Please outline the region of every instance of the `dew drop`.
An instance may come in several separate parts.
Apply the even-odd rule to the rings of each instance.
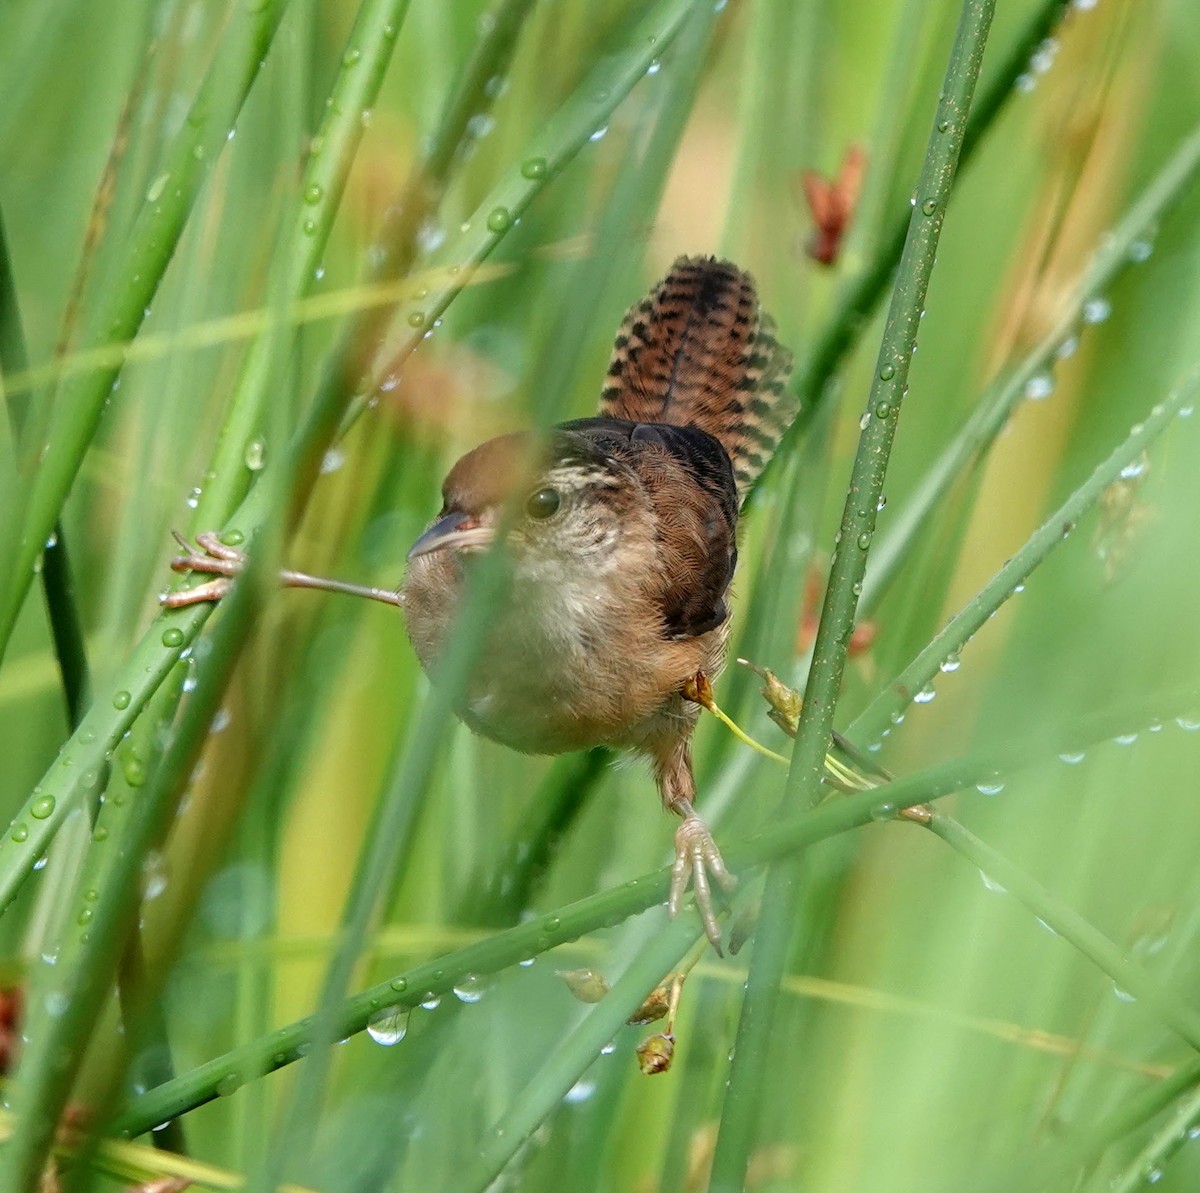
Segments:
[[[161,638],[162,643],[165,647],[174,648],[182,646],[184,641],[184,634],[181,628],[175,627],[169,627],[163,631]]]
[[[1125,745],[1130,745],[1137,741],[1138,733],[1134,732],[1133,733],[1123,734],[1115,736],[1113,740],[1116,744]]]
[[[46,1012],[51,1018],[58,1018],[65,1014],[69,1004],[69,997],[61,991],[51,991],[45,995],[44,1004]],[[51,964],[55,963],[52,958]]]
[[[523,161],[521,168],[522,176],[530,180],[539,180],[545,178],[548,172],[548,165],[545,157],[531,157]]]
[[[895,375],[895,368],[892,364],[888,363],[882,366],[879,371],[879,376],[881,380],[887,381],[892,379]]]
[[[868,532],[864,532],[857,537],[857,544],[859,548],[864,550],[869,547],[871,540],[871,534]]]
[[[595,130],[589,137],[589,141],[594,142],[592,143],[598,142],[604,138],[608,131],[608,126],[604,125]]]
[[[866,411],[861,416],[858,424],[860,429],[865,431],[870,424],[871,419],[871,415],[870,411]]]
[[[1097,324],[1106,320],[1111,313],[1111,303],[1105,298],[1094,298],[1087,301],[1083,307],[1082,316],[1083,322],[1089,324]]]
[[[384,1008],[376,1012],[369,1018],[366,1028],[367,1033],[376,1043],[386,1046],[392,1046],[402,1041],[407,1033],[410,1015],[408,1009],[397,1005]]]
[[[511,215],[507,207],[498,206],[489,213],[486,222],[487,229],[494,233],[502,233],[508,230],[512,222]]]
[[[935,199],[930,198],[924,201],[921,206],[922,213],[927,216],[932,216],[936,213],[938,205]]]
[[[19,822],[13,825],[10,836],[12,841],[19,844],[28,840],[29,834],[28,826],[23,823]]]
[[[1121,479],[1131,480],[1143,476],[1147,471],[1149,466],[1149,462],[1147,457],[1144,453],[1133,461],[1123,467],[1120,471],[1119,475]]]
[[[1026,383],[1024,390],[1025,398],[1032,400],[1042,400],[1050,396],[1054,389],[1054,382],[1052,377],[1047,371],[1033,375]]]
[[[345,452],[338,448],[331,448],[325,452],[320,468],[321,474],[329,474],[338,471],[345,464]]]
[[[913,695],[913,702],[920,704],[926,704],[932,702],[936,695],[935,689],[931,686],[926,686]]]
[[[1194,732],[1200,729],[1200,717],[1179,716],[1175,718],[1176,725],[1181,729],[1188,732]]]
[[[415,329],[422,327],[425,323],[426,317],[425,312],[417,310],[410,313],[407,317],[407,322],[409,326]]]
[[[580,1079],[569,1089],[564,1097],[564,1101],[570,1104],[577,1104],[587,1101],[594,1094],[596,1087],[595,1081]]]
[[[1070,752],[1063,752],[1058,754],[1059,759],[1066,764],[1071,765],[1077,765],[1085,760],[1086,754],[1084,751]]]
[[[419,1004],[422,1008],[430,1011],[438,1009],[441,1003],[441,997],[433,992],[428,992]]]
[[[951,673],[958,670],[961,665],[960,657],[957,652],[953,652],[944,658],[939,665],[939,670],[944,673]]]
[[[151,183],[146,192],[146,201],[150,203],[156,203],[162,196],[170,179],[170,172],[164,172],[156,177]]]
[[[305,188],[304,195],[304,199],[307,204],[312,205],[318,204],[322,199],[324,195],[323,188],[318,184],[314,183]]]
[[[265,443],[260,437],[256,437],[246,445],[244,456],[245,467],[254,472],[260,471],[264,466],[265,460]]]
[[[1004,790],[1005,784],[1003,781],[992,781],[976,784],[976,789],[982,794],[988,796],[994,796],[999,794]]]
[[[980,871],[980,877],[986,889],[994,893],[998,893],[1002,894],[1007,893],[1007,889],[985,872]]]
[[[391,980],[389,985],[392,990],[398,993],[404,993],[408,987],[407,979],[403,977],[398,977]]]
[[[1114,983],[1112,988],[1115,996],[1123,1002],[1132,1003],[1136,1001],[1136,996],[1121,988]]]
[[[1055,351],[1055,358],[1060,361],[1070,358],[1076,353],[1079,343],[1078,336],[1072,335],[1065,338]]]
[[[231,1095],[241,1088],[242,1080],[239,1074],[235,1072],[227,1074],[218,1081],[214,1088],[218,1097],[227,1097]]]
[[[485,991],[483,979],[476,975],[467,975],[452,987],[453,992],[460,1001],[467,1004],[478,1003],[483,998]]]
[[[1031,57],[1029,63],[1032,70],[1038,74],[1044,74],[1051,68],[1058,50],[1058,42],[1052,38],[1047,38],[1040,44]]]
[[[476,139],[481,139],[487,136],[495,126],[495,118],[488,112],[472,114],[467,123],[467,131],[470,136]]]
[[[892,408],[890,404],[886,402],[879,402],[875,409],[876,416],[882,420],[888,418],[892,412]]]
[[[418,243],[423,253],[430,254],[437,250],[444,242],[446,238],[445,231],[435,220],[427,218],[420,225],[417,235]]]

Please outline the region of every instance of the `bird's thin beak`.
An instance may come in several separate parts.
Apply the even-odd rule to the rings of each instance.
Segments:
[[[446,549],[458,550],[468,548],[482,549],[492,544],[495,537],[494,528],[482,525],[471,515],[461,512],[452,512],[441,517],[418,538],[406,556],[409,561],[424,555]]]

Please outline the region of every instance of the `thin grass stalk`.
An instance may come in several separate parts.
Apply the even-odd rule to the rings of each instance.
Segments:
[[[1191,1095],[1152,1138],[1150,1142],[1173,1135],[1174,1129],[1185,1117],[1184,1109],[1193,1110],[1196,1091],[1200,1089],[1200,1058],[1179,1067],[1173,1074],[1145,1090],[1127,1098],[1121,1107],[1098,1122],[1082,1135],[1062,1145],[1054,1155],[1046,1158],[1041,1151],[1014,1171],[1002,1175],[987,1186],[987,1193],[1004,1193],[1022,1183],[1036,1182],[1035,1188],[1049,1191],[1078,1186],[1078,1172],[1097,1166],[1103,1153],[1131,1133],[1146,1126],[1186,1094]],[[1106,1190],[1112,1187],[1106,1180],[1102,1187],[1097,1180],[1091,1182],[1092,1186]],[[1040,1170],[1036,1168],[1037,1160],[1047,1160]]]
[[[378,90],[398,30],[395,23],[407,4],[392,0],[378,0],[364,10],[363,21],[354,31],[369,49],[364,61],[363,50],[352,45],[334,84],[327,117],[319,133],[328,140],[328,152],[310,157],[290,245],[278,257],[287,264],[276,286],[290,304],[311,286],[313,263],[324,249],[362,129],[360,114]],[[153,628],[134,653],[155,658],[130,687],[116,687],[111,708],[92,708],[74,738],[66,744],[42,783],[14,819],[12,831],[0,845],[0,912],[7,905],[33,860],[26,846],[45,844],[80,794],[77,776],[102,763],[103,755],[114,748],[183,650],[187,649],[213,609],[208,605],[165,614],[157,645],[169,648],[165,656],[150,644]],[[212,524],[224,522],[244,486],[244,439],[238,439],[243,451],[232,453],[228,446],[260,417],[270,372],[266,346],[276,346],[277,320],[267,321],[231,398],[230,410],[200,514]],[[64,780],[69,790],[60,796],[55,788]]]
[[[91,1172],[99,1172],[127,1185],[155,1187],[152,1182],[173,1178],[188,1182],[187,1189],[242,1190],[245,1186],[244,1174],[188,1157],[125,1141],[102,1141],[92,1154],[84,1156],[76,1140],[64,1136],[55,1143],[54,1156],[60,1163],[60,1171],[65,1167],[69,1172],[81,1158]],[[11,1114],[0,1110],[0,1145],[5,1142],[11,1129]],[[295,1185],[280,1186],[278,1193],[316,1193],[310,1189]]]
[[[118,834],[111,847],[97,841],[93,851],[101,861],[84,869],[84,879],[90,882],[115,854],[115,867],[84,893],[107,900],[99,907],[84,906],[79,915],[104,924],[104,933],[91,926],[78,939],[64,941],[51,981],[53,1005],[66,1004],[53,1023],[35,1020],[29,1026],[31,1043],[19,1074],[29,1108],[21,1118],[8,1156],[15,1182],[44,1162],[48,1142],[42,1128],[57,1121],[85,1041],[99,1014],[102,996],[116,966],[111,950],[121,948],[130,910],[136,902],[142,859],[157,837],[190,769],[166,765],[161,776],[128,822],[115,824]],[[304,238],[294,254],[281,254],[285,275],[274,287],[289,302],[307,289],[312,275],[312,256],[323,251],[362,127],[359,113],[373,101],[386,67],[406,0],[376,0],[364,4],[332,93],[327,119],[321,131],[330,144],[326,158],[307,172],[296,236]],[[270,329],[253,347],[232,400],[232,412],[257,412],[280,349],[279,336]],[[212,713],[195,729],[196,711],[218,703],[225,687],[220,671],[205,670],[221,678],[194,698],[180,730],[184,743],[201,742]],[[217,483],[232,476],[240,462],[231,462],[218,446],[214,471]],[[229,484],[209,500],[232,503],[238,492]],[[50,1065],[46,1048],[53,1046],[64,1063]],[[230,663],[238,651],[232,641],[225,652]],[[241,634],[248,626],[246,619],[233,623]]]
[[[403,299],[393,313],[392,328],[377,351],[362,393],[348,411],[347,425],[379,392],[391,386],[409,357],[473,273],[520,218],[535,197],[589,141],[594,132],[607,126],[619,103],[645,75],[652,62],[671,47],[690,13],[702,6],[701,0],[659,0],[629,29],[624,48],[607,56],[583,79],[574,93],[531,139],[519,161],[508,168],[464,226],[465,230],[433,255],[429,263],[429,286],[421,288],[421,296]],[[326,416],[317,404],[311,421]]]
[[[1106,489],[1153,444],[1158,437],[1183,411],[1194,405],[1200,392],[1200,366],[1195,366],[1166,399],[1154,406],[1144,420],[1135,424],[1126,438],[1046,520],[967,604],[941,630],[849,726],[846,734],[853,740],[872,743],[918,693],[927,688],[948,658],[954,661],[973,636],[1017,590],[1043,561],[1066,540],[1081,518],[1098,501]]]
[[[161,838],[174,808],[174,795],[183,788],[221,699],[223,686],[199,683],[155,780],[129,808],[127,816],[119,807],[111,817],[123,821],[121,834],[110,842],[103,837],[92,848],[111,851],[111,861],[104,867],[98,889],[78,892],[77,932],[59,941],[59,957],[49,976],[54,986],[44,994],[47,1014],[31,1030],[9,1092],[14,1116],[14,1130],[0,1157],[0,1187],[13,1192],[36,1189],[84,1050],[111,987],[114,971],[131,929],[135,927],[143,860],[151,847]],[[230,666],[241,644],[252,589],[247,585],[227,602],[227,610],[212,638],[212,649],[202,665],[220,674]]]
[[[1156,1183],[1164,1173],[1164,1167],[1175,1153],[1188,1141],[1195,1126],[1200,1119],[1200,1088],[1193,1084],[1188,1096],[1177,1105],[1170,1116],[1151,1137],[1140,1151],[1106,1187],[1116,1193],[1135,1193],[1149,1184]]]
[[[430,139],[428,151],[414,167],[401,192],[387,210],[366,259],[372,263],[364,283],[370,289],[406,278],[416,259],[419,229],[438,211],[452,173],[452,168],[467,139],[472,118],[490,110],[495,100],[489,81],[505,74],[515,52],[521,30],[536,0],[498,0],[485,22],[456,87]],[[343,329],[324,367],[314,405],[318,410],[333,406],[357,385],[377,350],[391,320],[391,302],[359,307]]]
[[[300,201],[283,231],[273,261],[276,279],[270,290],[289,339],[296,332],[289,314],[313,287],[364,131],[363,115],[375,103],[409,4],[407,0],[364,0],[360,7],[327,102],[324,118],[312,140],[300,184]],[[193,519],[195,530],[221,525],[244,494],[255,473],[246,464],[247,448],[262,431],[263,405],[267,397],[276,345],[274,336],[264,333],[253,341],[243,363],[207,476],[211,477],[201,492]]]
[[[775,469],[774,460],[780,459],[805,432],[815,404],[821,401],[829,381],[835,374],[883,296],[901,258],[910,221],[901,216],[879,237],[876,253],[868,267],[847,286],[830,323],[793,377],[792,388],[801,399],[801,412],[784,436],[771,462],[755,482],[755,492]],[[962,142],[961,167],[968,164],[1016,90],[1017,80],[1027,72],[1029,61],[1039,46],[1054,34],[1072,5],[1071,0],[1044,0],[1025,24],[1011,51],[990,81],[986,81],[972,110]]]
[[[994,0],[965,0],[936,111],[869,396],[833,558],[786,789],[786,803],[812,807],[820,800],[825,757],[830,745],[839,690],[892,445],[929,282],[994,8]],[[770,1035],[791,941],[801,873],[801,860],[797,855],[773,867],[768,875],[713,1163],[711,1188],[724,1191],[742,1189],[761,1107],[760,1093],[771,1053]]]
[[[261,4],[237,6],[213,66],[201,84],[186,121],[169,152],[163,173],[152,183],[130,235],[125,267],[114,290],[100,299],[80,338],[87,348],[119,346],[133,340],[154,297],[203,184],[227,140],[269,48],[285,7],[282,0],[265,0]],[[35,572],[36,565],[102,417],[106,400],[121,370],[120,360],[65,381],[39,400],[52,406],[43,441],[20,444],[20,482],[8,496],[16,515],[0,527],[0,556],[10,561],[0,578],[0,655],[1,659]]]
[[[557,1109],[566,1093],[625,1024],[647,996],[695,945],[702,935],[698,924],[677,918],[636,955],[625,972],[600,1002],[588,1010],[574,1030],[556,1042],[541,1069],[533,1076],[520,1095],[485,1136],[482,1146],[470,1159],[462,1177],[454,1186],[455,1193],[484,1193],[534,1131]]]
[[[645,73],[650,61],[670,44],[695,0],[661,0],[630,32],[627,48],[590,73],[556,115],[534,138],[519,167],[515,167],[480,205],[468,232],[456,240],[437,276],[437,288],[424,303],[418,299],[400,308],[404,324],[420,313],[420,324],[442,312],[467,283],[474,269],[511,226],[512,212],[521,210],[610,117],[612,110]],[[106,752],[114,748],[180,656],[190,646],[213,611],[210,605],[196,605],[163,613],[142,638],[107,692],[100,693],[79,727],[10,824],[8,834],[0,837],[0,914],[8,906],[63,819],[81,798],[79,776],[102,764]],[[293,506],[297,509],[344,410],[337,391],[331,386],[312,407],[290,453],[305,466],[295,471]],[[225,523],[228,530],[249,539],[271,510],[267,489],[258,484]],[[411,353],[425,332],[411,329],[401,355]],[[488,219],[502,209],[505,217],[488,229]],[[502,198],[515,204],[512,208],[497,205]]]
[[[953,483],[974,463],[983,458],[1019,403],[1031,381],[1052,369],[1064,344],[1081,326],[1086,304],[1105,292],[1132,262],[1131,249],[1187,195],[1200,169],[1200,127],[1182,141],[1172,156],[1102,242],[1093,259],[1061,306],[1053,325],[1032,350],[985,391],[966,422],[926,472],[872,552],[872,565],[865,579],[860,607],[867,612],[874,610],[904,562],[917,538]]]
[[[390,771],[391,777],[366,834],[344,910],[336,948],[326,971],[314,1024],[312,1063],[305,1068],[275,1145],[250,1184],[251,1189],[273,1190],[285,1166],[298,1165],[312,1143],[312,1126],[318,1115],[336,1042],[344,1037],[338,1012],[389,883],[387,877],[407,851],[422,797],[442,755],[445,736],[452,725],[455,696],[464,691],[489,629],[486,612],[502,599],[507,577],[506,559],[501,551],[491,550],[472,571],[460,610],[456,615],[448,649],[439,663],[430,696],[398,745]]]
[[[537,425],[548,425],[559,413],[563,394],[570,393],[581,346],[586,343],[595,322],[597,306],[620,267],[643,246],[637,222],[657,210],[698,89],[716,16],[713,6],[701,5],[692,9],[669,57],[666,78],[659,83],[667,89],[658,106],[645,145],[636,162],[619,172],[594,230],[590,251],[576,270],[567,301],[548,336],[546,349],[535,373],[533,420]]]
[[[44,550],[41,580],[50,622],[53,645],[62,683],[69,726],[73,729],[79,724],[90,698],[90,672],[80,614],[76,601],[62,522],[57,520]],[[0,212],[0,380],[22,374],[28,366],[28,355],[2,212]],[[5,471],[15,467],[17,444],[22,434],[20,409],[6,392],[6,417],[4,421],[7,441]]]
[[[1200,1013],[1183,998],[1170,991],[1124,950],[1005,856],[975,836],[953,818],[933,812],[925,826],[990,879],[1004,888],[1079,952],[1091,960],[1122,989],[1143,1004],[1192,1048],[1200,1051]]]
[[[664,900],[670,873],[663,869],[564,907],[483,941],[430,961],[376,985],[346,1001],[337,1014],[338,1039],[363,1031],[372,1015],[384,1007],[413,1008],[430,994],[447,994],[466,976],[497,972],[521,960],[640,913]],[[1022,740],[957,759],[868,791],[831,799],[811,812],[795,813],[725,850],[731,867],[739,874],[805,846],[875,821],[894,819],[902,809],[975,787],[998,773],[1009,774],[1050,759],[1052,755]],[[247,1081],[307,1056],[315,1039],[315,1017],[310,1016],[208,1062],[164,1086],[136,1097],[119,1117],[114,1129],[128,1135],[139,1135],[163,1121],[210,1101],[223,1089],[239,1087]],[[1117,709],[1082,723],[1064,740],[1072,748],[1087,748],[1109,740],[1147,710]],[[1200,690],[1191,688],[1169,694],[1169,710],[1192,708],[1200,697]],[[1168,708],[1158,708],[1155,717],[1170,715]]]
[[[338,1040],[365,1030],[370,1017],[384,1007],[413,1008],[432,994],[447,994],[468,975],[488,975],[663,903],[669,885],[670,871],[666,867],[543,915],[481,941],[418,965],[341,1003],[333,1022]],[[741,873],[819,841],[875,821],[893,819],[902,808],[939,799],[984,781],[1002,767],[1016,770],[1018,759],[1031,764],[1029,743],[1021,742],[956,760],[874,789],[830,800],[815,809],[783,816],[768,829],[725,848],[730,866]],[[134,1098],[118,1118],[114,1129],[131,1137],[215,1098],[221,1090],[240,1087],[248,1081],[307,1056],[318,1037],[316,1016],[309,1016],[193,1069],[165,1086]],[[1096,741],[1111,739],[1112,727],[1106,724],[1099,730]]]

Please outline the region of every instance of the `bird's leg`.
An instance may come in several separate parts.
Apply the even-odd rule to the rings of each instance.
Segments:
[[[192,604],[219,600],[227,594],[235,578],[246,566],[246,553],[222,542],[216,533],[208,532],[197,533],[195,549],[181,535],[175,534],[176,540],[186,553],[173,558],[170,564],[171,570],[182,573],[195,572],[214,576],[214,578],[191,588],[165,594],[160,603],[167,608],[178,608]],[[279,574],[280,582],[287,586],[336,592],[370,599],[397,606],[403,604],[403,597],[396,591],[352,584],[283,568]]]
[[[727,869],[710,831],[693,806],[695,786],[690,753],[689,728],[663,743],[663,751],[655,753],[655,771],[664,805],[683,818],[675,836],[676,856],[673,864],[668,909],[671,916],[677,915],[690,881],[706,935],[718,954],[722,955],[721,934],[713,903],[710,877],[727,891],[736,887],[736,879]]]

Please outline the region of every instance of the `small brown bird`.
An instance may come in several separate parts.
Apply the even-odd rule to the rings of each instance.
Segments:
[[[367,589],[363,594],[403,605],[410,638],[423,666],[431,671],[451,636],[470,557],[502,539],[511,567],[509,596],[493,616],[457,713],[473,731],[528,754],[554,754],[601,745],[630,749],[650,760],[664,805],[683,818],[677,834],[669,908],[675,914],[691,879],[708,938],[720,950],[720,932],[711,898],[710,876],[726,888],[734,884],[707,827],[696,813],[690,741],[700,708],[683,694],[698,674],[715,676],[725,659],[739,507],[796,411],[795,398],[784,389],[792,357],[774,338],[772,321],[759,307],[752,279],[730,263],[704,258],[680,258],[650,294],[629,311],[617,335],[598,416],[560,424],[546,437],[523,431],[487,441],[457,461],[444,482],[442,511],[412,547],[400,596]],[[191,553],[172,562],[176,569],[236,573],[237,555],[204,535],[206,554]],[[355,588],[287,572],[285,582],[356,592]],[[175,604],[220,595],[211,583],[167,599]]]

